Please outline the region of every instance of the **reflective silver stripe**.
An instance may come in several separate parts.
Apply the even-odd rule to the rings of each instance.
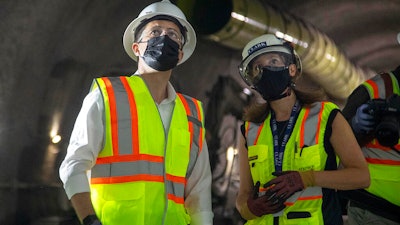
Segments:
[[[113,87],[116,105],[117,110],[117,114],[118,122],[117,120],[118,134],[118,151],[120,155],[132,154],[133,150],[132,143],[132,125],[130,111],[132,108],[129,102],[127,93],[132,91],[130,90],[126,90],[121,81],[119,77],[109,77],[110,83],[111,81]]]
[[[167,193],[172,194],[175,196],[182,198],[184,198],[184,191],[185,185],[181,183],[174,182],[167,179],[166,184]]]
[[[374,82],[375,82],[378,87],[378,95],[380,95],[376,98],[386,98],[386,92],[385,88],[384,79],[380,76],[376,76],[370,79]]]
[[[124,176],[129,176],[144,175],[150,177],[155,176],[164,177],[164,172],[163,168],[164,166],[162,162],[137,161],[133,162],[120,162],[109,164],[97,164],[93,167],[91,175],[92,178],[104,178]],[[185,183],[175,182],[169,180],[164,181],[166,185],[167,193],[171,194],[178,197],[183,198],[184,194]],[[146,181],[142,176],[141,180]]]
[[[164,172],[163,171],[163,163],[159,162],[152,162],[146,161],[140,160],[142,161],[126,162],[115,162],[111,164],[97,164],[95,165],[91,176],[94,178],[108,177],[121,176],[129,176],[142,174],[149,175],[154,175],[163,176]]]
[[[301,191],[294,193],[290,198],[286,200],[286,203],[293,204],[297,201],[306,200],[308,201],[313,200],[320,200],[318,199],[322,198],[322,188],[320,187],[309,187]]]
[[[257,124],[249,122],[245,122],[248,123],[249,123],[249,128],[248,130],[246,140],[247,138],[247,145],[249,146],[251,146],[257,143],[253,143],[255,142],[256,138],[258,138],[258,131],[260,127],[263,124]]]
[[[200,121],[200,116],[196,106],[197,102],[190,97],[183,94],[178,94],[181,96],[185,99],[187,104],[189,107],[190,111],[190,115],[188,115],[188,121],[192,123],[193,123],[193,134],[190,152],[190,156],[186,177],[189,177],[191,174],[198,157],[199,152],[201,151],[200,147],[199,138],[201,134],[200,130],[202,129],[202,121]],[[202,105],[197,106],[200,108],[201,106]]]
[[[322,107],[322,103],[317,102],[317,103],[312,104],[308,115],[304,124],[304,145],[309,146],[311,146],[317,144],[316,135],[319,130],[317,126],[319,125],[318,123],[320,111]]]
[[[397,152],[393,150],[385,151],[381,149],[371,148],[364,147],[363,150],[363,151],[365,158],[373,159],[386,160],[400,161],[400,154]]]

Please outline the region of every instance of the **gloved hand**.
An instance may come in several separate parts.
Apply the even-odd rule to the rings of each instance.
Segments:
[[[281,201],[285,201],[296,192],[302,190],[307,187],[314,186],[315,181],[314,179],[314,175],[312,170],[308,171],[301,172],[297,171],[286,171],[274,172],[271,174],[277,177],[266,183],[263,187],[271,187],[270,191],[276,193],[276,195]]]
[[[360,133],[367,133],[373,130],[375,125],[375,122],[374,117],[367,112],[368,105],[367,104],[363,104],[357,109],[356,114],[353,118],[351,122],[352,127],[355,132]]]
[[[279,199],[275,197],[275,193],[268,191],[267,190],[266,194],[259,197],[259,192],[260,182],[258,181],[254,187],[252,193],[249,197],[247,201],[247,205],[250,211],[250,212],[259,217],[260,217],[266,214],[273,214],[278,212],[285,208],[284,201],[279,201]]]

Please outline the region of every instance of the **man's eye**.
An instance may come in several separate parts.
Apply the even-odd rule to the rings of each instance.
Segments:
[[[169,37],[177,39],[177,37],[178,37],[176,33],[172,32],[170,32],[168,36],[171,36]]]
[[[160,33],[162,33],[158,30],[152,30],[151,33],[152,36],[160,36]]]

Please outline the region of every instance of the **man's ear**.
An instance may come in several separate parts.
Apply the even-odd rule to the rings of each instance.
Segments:
[[[139,47],[138,43],[134,42],[131,47],[134,54],[139,57],[140,55]]]

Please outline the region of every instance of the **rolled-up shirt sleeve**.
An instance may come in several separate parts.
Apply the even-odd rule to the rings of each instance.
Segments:
[[[211,198],[211,186],[212,178],[209,160],[208,148],[206,142],[204,141],[202,150],[199,155],[191,175],[188,179],[187,184],[185,190],[185,207],[191,217],[191,225],[213,225],[213,216]]]
[[[90,170],[93,166],[99,153],[102,148],[103,136],[103,120],[102,115],[103,109],[103,105],[100,92],[98,89],[89,93],[84,100],[80,111],[75,122],[73,130],[71,134],[70,141],[67,149],[67,153],[65,158],[61,164],[59,171],[60,178],[63,182],[64,188],[69,199],[75,194],[85,192],[90,192],[89,180],[90,178]]]

